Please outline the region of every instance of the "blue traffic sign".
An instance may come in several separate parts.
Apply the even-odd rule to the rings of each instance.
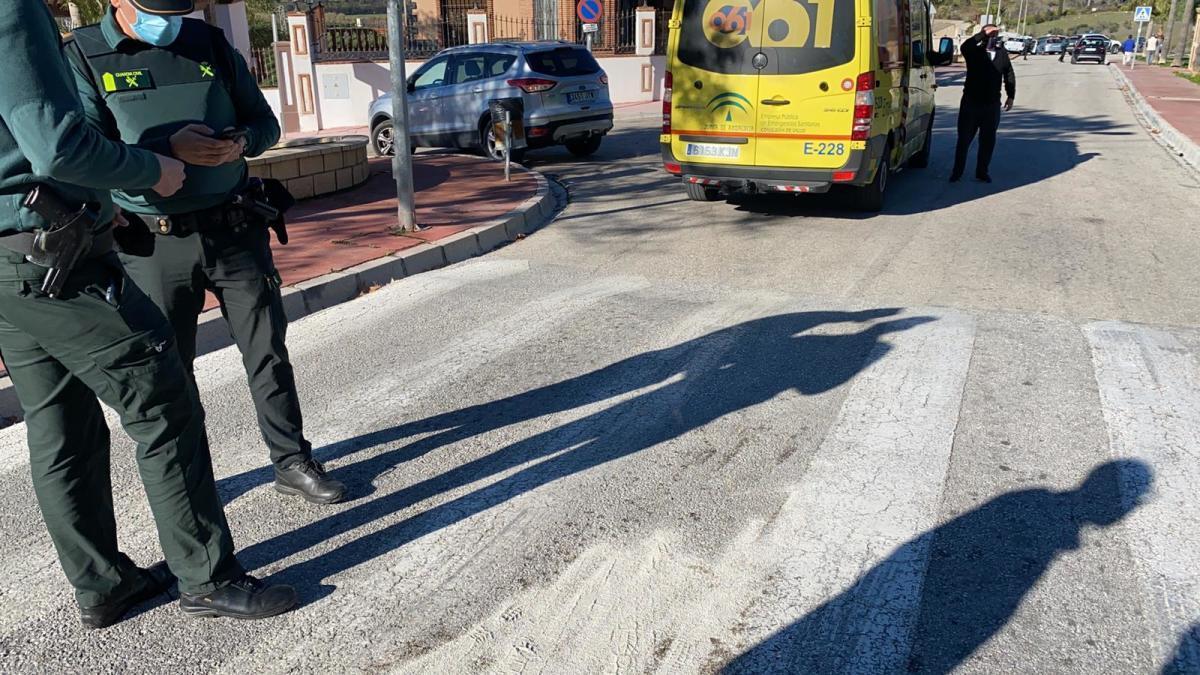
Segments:
[[[1139,23],[1143,23],[1151,21],[1152,11],[1152,7],[1148,6],[1139,6],[1135,8],[1134,21]]]
[[[585,23],[597,23],[603,14],[603,6],[601,0],[579,0],[577,7],[577,15],[580,20]]]

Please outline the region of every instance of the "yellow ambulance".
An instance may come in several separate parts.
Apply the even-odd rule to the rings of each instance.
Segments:
[[[856,203],[865,210],[881,210],[889,173],[903,166],[922,167],[928,164],[934,116],[935,66],[950,62],[955,45],[948,37],[933,49],[929,0],[676,0],[670,22],[661,141],[665,169],[682,177],[689,198],[709,202],[732,192],[826,192],[835,184],[857,186]]]

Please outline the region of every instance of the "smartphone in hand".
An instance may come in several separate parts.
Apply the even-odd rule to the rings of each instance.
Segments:
[[[216,137],[221,140],[236,141],[242,140],[243,141],[247,139],[247,131],[243,128],[234,128],[222,132]]]

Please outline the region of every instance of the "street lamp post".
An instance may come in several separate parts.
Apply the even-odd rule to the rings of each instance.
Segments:
[[[387,0],[387,18],[390,74],[392,94],[393,143],[392,171],[396,184],[398,216],[398,230],[404,232],[416,231],[420,227],[416,224],[413,179],[413,167],[409,132],[407,94],[407,79],[405,70],[403,28],[404,21],[402,0]]]

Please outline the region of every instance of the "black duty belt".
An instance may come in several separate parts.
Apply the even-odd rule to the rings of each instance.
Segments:
[[[219,206],[183,214],[166,215],[146,214],[132,214],[144,222],[151,232],[159,235],[184,237],[194,233],[202,233],[215,230],[236,230],[244,227],[250,222],[245,210],[235,205],[224,204]]]
[[[26,256],[31,255],[34,237],[34,232],[20,232],[12,234],[0,236],[0,247]],[[89,259],[101,256],[111,251],[113,247],[114,239],[111,227],[102,233],[95,235],[90,249],[80,259]]]

